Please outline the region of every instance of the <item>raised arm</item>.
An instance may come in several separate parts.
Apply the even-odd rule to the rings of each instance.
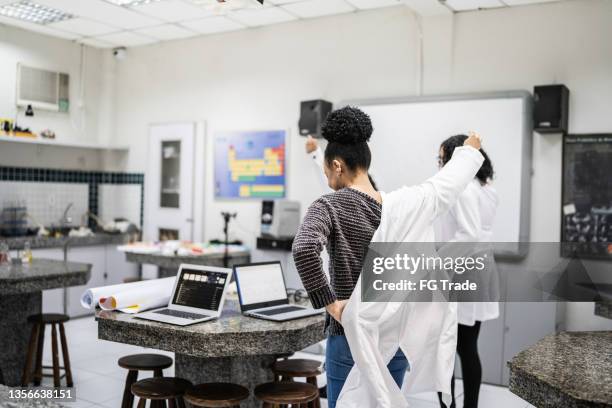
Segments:
[[[459,196],[473,179],[483,163],[484,158],[478,150],[480,147],[480,137],[473,133],[466,141],[464,146],[456,148],[453,153],[452,157],[440,171],[421,185],[424,188],[427,199],[432,200],[431,210],[432,220],[444,213],[454,204]]]
[[[324,198],[320,198],[311,205],[308,210],[294,240],[292,249],[294,261],[298,272],[312,303],[314,308],[321,308],[330,305],[336,301],[336,296],[329,283],[323,269],[323,263],[320,255],[327,241],[332,229],[332,222]]]

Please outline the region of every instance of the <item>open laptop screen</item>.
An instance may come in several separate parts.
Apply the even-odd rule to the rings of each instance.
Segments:
[[[234,271],[239,293],[241,308],[243,311],[288,303],[287,295],[281,266],[279,262],[265,263],[235,266]]]
[[[214,311],[218,311],[223,295],[225,284],[228,274],[221,272],[216,272],[199,270],[184,268],[181,272],[172,301],[172,304],[209,310]]]

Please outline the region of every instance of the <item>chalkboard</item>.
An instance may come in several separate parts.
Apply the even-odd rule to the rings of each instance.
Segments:
[[[595,258],[612,259],[612,134],[587,134],[583,135],[568,135],[564,136],[563,153],[563,176],[561,241],[565,243],[562,247],[562,255]]]

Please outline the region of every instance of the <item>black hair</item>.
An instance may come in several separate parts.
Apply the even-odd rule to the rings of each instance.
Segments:
[[[367,143],[371,136],[373,131],[372,123],[368,115],[356,107],[347,106],[340,109],[333,111],[328,115],[321,128],[322,135],[328,142],[325,152],[325,159],[328,164],[338,158],[343,160],[349,170],[354,171],[359,169],[368,170],[371,162],[371,153]]]
[[[451,158],[455,148],[463,146],[465,141],[469,136],[461,134],[459,135],[452,136],[442,142],[441,146],[443,153],[442,163],[445,165]],[[494,177],[494,172],[492,163],[486,152],[482,148],[479,150],[485,160],[476,175],[481,184],[485,184]]]

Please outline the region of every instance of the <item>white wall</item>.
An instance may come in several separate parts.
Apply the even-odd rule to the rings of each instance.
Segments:
[[[37,133],[47,128],[55,131],[58,140],[87,142],[106,141],[111,134],[112,114],[112,86],[108,85],[112,78],[114,61],[109,52],[79,45],[71,41],[45,36],[0,24],[0,117],[15,119],[20,126],[29,128]],[[35,117],[25,117],[23,108],[17,111],[15,99],[17,63],[44,69],[66,72],[70,77],[70,114],[35,109]],[[72,168],[101,169],[105,164],[105,159],[98,153],[81,149],[68,151],[54,147],[37,147],[3,143],[0,146],[0,164],[19,166],[42,166]]]

